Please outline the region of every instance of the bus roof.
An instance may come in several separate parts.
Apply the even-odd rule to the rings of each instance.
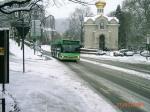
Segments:
[[[76,40],[63,39],[58,39],[60,40],[53,41],[52,44],[53,45],[57,44],[55,45],[60,44],[69,45],[70,44],[71,45],[76,44],[80,44],[80,41]]]

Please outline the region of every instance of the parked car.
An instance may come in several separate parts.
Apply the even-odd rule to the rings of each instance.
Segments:
[[[127,49],[120,49],[119,52],[123,53],[123,54],[128,51],[130,50]]]
[[[144,50],[140,52],[140,55],[146,57],[150,57],[150,51],[146,50]]]
[[[101,50],[98,50],[97,53],[99,55],[105,55],[107,53]]]
[[[115,56],[124,56],[124,54],[119,51],[114,51],[113,54]]]
[[[124,56],[133,56],[134,54],[134,52],[130,50],[126,49],[122,49],[118,51],[121,53],[123,53]]]
[[[135,53],[132,51],[127,51],[123,53],[125,54],[123,55],[128,56],[133,56]]]

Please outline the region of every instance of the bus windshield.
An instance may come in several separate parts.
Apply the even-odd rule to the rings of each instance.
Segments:
[[[66,53],[71,52],[71,53],[74,52],[79,52],[79,45],[62,45],[62,52],[68,52]]]

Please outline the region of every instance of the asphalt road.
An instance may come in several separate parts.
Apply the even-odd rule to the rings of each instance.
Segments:
[[[111,104],[120,111],[125,112],[150,112],[150,80],[139,77],[126,72],[122,72],[118,70],[115,70],[96,65],[82,60],[78,62],[66,62],[62,61],[66,66],[76,73],[79,77],[87,82],[87,85],[101,96],[101,95]],[[150,67],[149,65],[139,64],[132,64],[114,61],[106,60],[100,60],[87,57],[81,57],[83,58],[91,61],[110,65],[118,67],[120,67],[136,71],[148,74],[150,74]],[[50,54],[46,52],[42,54],[50,56]]]
[[[96,59],[88,57],[83,57],[82,55],[82,58],[94,61],[107,64],[111,65],[125,68],[138,71],[140,72],[149,73],[150,75],[150,66],[145,64],[142,64],[141,62],[141,64],[127,63],[117,61],[107,60],[101,60],[103,59],[99,60],[101,59]]]
[[[145,79],[140,77],[135,76],[131,74],[123,72],[116,70],[110,69],[100,66],[90,63],[83,61],[81,61],[77,63],[75,62],[62,62],[64,63],[80,77],[87,82],[90,87],[99,94],[104,96],[107,100],[107,101],[113,105],[117,108],[118,108],[123,112],[149,112],[150,110],[150,80]],[[131,70],[139,71],[143,73],[150,73],[150,71],[149,66],[144,65],[143,67],[142,64],[128,64],[119,62],[115,62],[107,60],[98,60],[89,58],[85,58],[87,59],[95,62],[95,61],[99,63],[103,63],[128,69],[133,69]]]

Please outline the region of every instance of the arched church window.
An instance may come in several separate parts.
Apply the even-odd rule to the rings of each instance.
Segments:
[[[104,29],[104,22],[101,22],[100,25],[100,29]]]

